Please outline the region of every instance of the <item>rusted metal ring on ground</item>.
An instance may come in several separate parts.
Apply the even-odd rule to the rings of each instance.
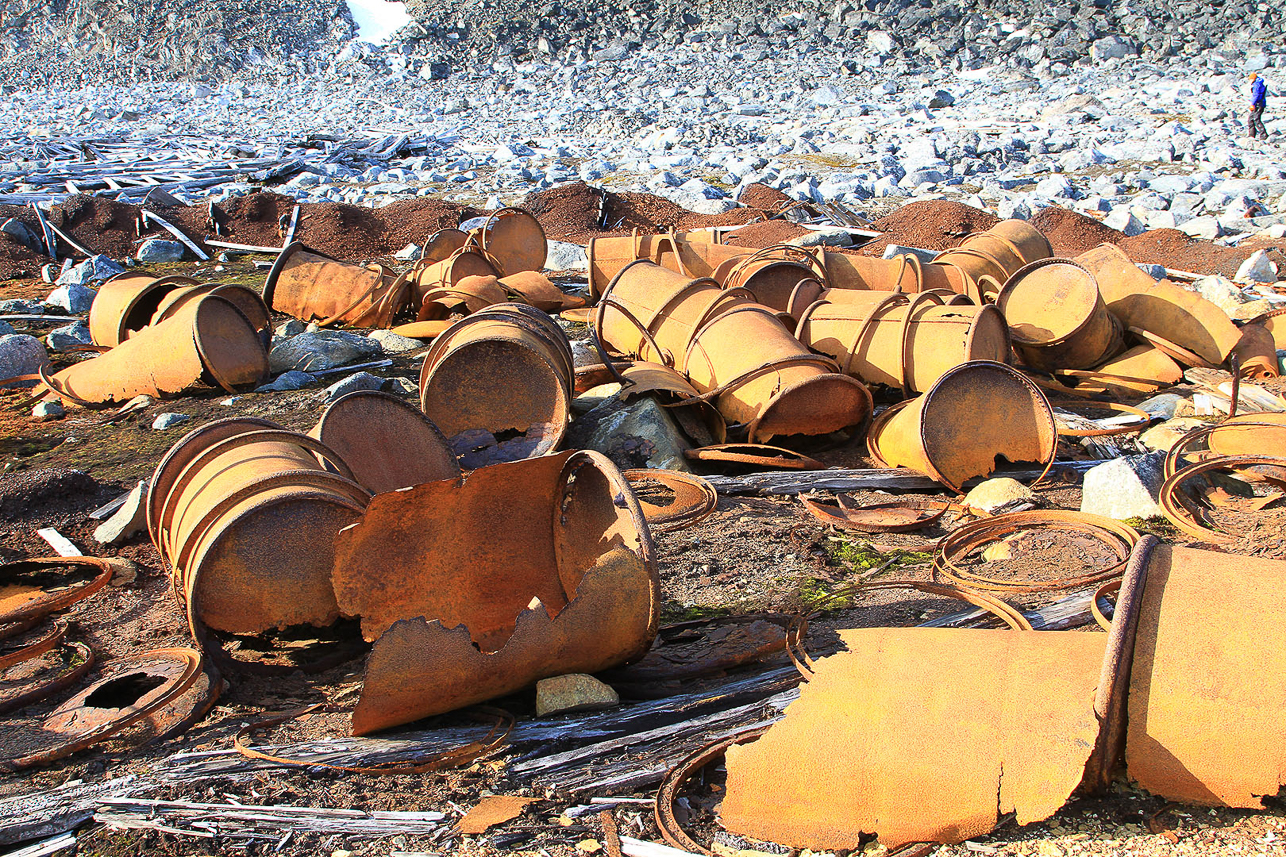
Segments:
[[[55,622],[52,631],[37,641],[15,649],[7,654],[0,654],[0,671],[44,654],[62,642],[67,632],[67,624],[60,622]]]
[[[1041,510],[1005,514],[986,518],[963,525],[939,541],[933,563],[934,574],[960,584],[986,590],[1013,593],[1056,591],[1088,586],[1120,575],[1140,534],[1129,526],[1109,518],[1075,511]],[[970,571],[955,562],[986,545],[1014,533],[1035,528],[1070,529],[1095,538],[1114,551],[1119,560],[1107,568],[1076,576],[1044,581],[1007,580],[987,577]]]
[[[1270,421],[1271,416],[1267,414],[1256,420],[1249,414],[1236,419],[1229,418],[1215,425],[1194,428],[1179,438],[1167,453],[1164,463],[1163,473],[1168,478],[1180,469],[1179,461],[1185,455],[1192,444],[1203,439],[1207,439],[1221,431],[1251,428],[1263,428],[1279,430],[1286,429],[1286,424]],[[1204,457],[1209,457],[1215,453],[1208,452]]]
[[[12,622],[0,622],[0,640],[6,640],[24,633],[42,622],[44,617],[36,616],[32,616],[20,621]]]
[[[749,728],[717,740],[702,747],[687,756],[668,771],[660,784],[654,802],[654,815],[657,826],[666,842],[672,847],[688,852],[714,857],[715,852],[692,839],[682,827],[674,811],[674,805],[683,786],[700,769],[722,757],[731,746],[749,743],[760,738],[773,724],[767,723]],[[936,847],[937,843],[911,843],[888,853],[887,857],[923,857]]]
[[[515,717],[505,710],[488,706],[478,706],[465,714],[478,721],[495,720],[492,728],[484,738],[459,747],[434,754],[428,760],[412,765],[394,763],[366,766],[346,766],[317,761],[307,761],[271,754],[254,748],[250,743],[250,736],[255,732],[274,727],[320,710],[337,711],[323,702],[245,726],[234,735],[233,746],[239,754],[249,759],[259,760],[288,767],[374,775],[418,775],[471,764],[485,758],[503,746],[515,723]]]
[[[1138,421],[1120,426],[1095,429],[1073,429],[1059,423],[1057,431],[1060,436],[1086,438],[1111,436],[1138,432],[1148,427],[1154,418],[1151,414],[1131,406],[1113,402],[1089,401],[1065,401],[1055,402],[1051,401],[1051,407],[1069,410],[1074,407],[1103,410],[1109,410],[1137,416]]]
[[[690,460],[743,464],[775,469],[792,470],[824,470],[826,465],[810,457],[788,449],[762,444],[740,443],[732,443],[709,446],[684,451],[684,457]]]
[[[707,480],[697,475],[678,471],[647,469],[633,469],[623,471],[623,475],[635,490],[636,495],[649,483],[669,489],[674,495],[673,499],[666,505],[653,504],[639,496],[639,501],[648,524],[654,531],[673,531],[692,526],[713,512],[717,505],[718,497],[716,490]]]
[[[200,654],[191,648],[157,649],[116,663],[112,672],[98,681],[83,689],[44,719],[41,728],[54,733],[77,724],[80,719],[77,713],[84,710],[93,697],[116,682],[129,681],[136,673],[147,673],[146,660],[156,661],[158,672],[170,671],[178,674],[165,677],[160,686],[152,686],[125,706],[100,707],[104,711],[116,712],[97,722],[92,716],[84,718],[88,722],[51,747],[16,758],[0,760],[0,770],[14,771],[52,762],[78,752],[117,734],[133,724],[168,706],[189,690],[203,674],[203,662]]]
[[[828,594],[822,605],[809,614],[799,614],[793,617],[787,631],[786,651],[792,662],[806,680],[813,676],[812,666],[814,662],[807,652],[804,641],[811,621],[825,611],[827,603],[861,592],[895,589],[908,589],[961,600],[993,614],[1013,630],[1026,631],[1034,630],[1029,621],[1017,608],[988,593],[956,584],[905,579],[862,582],[847,586]]]
[[[70,653],[68,657],[71,663],[52,677],[42,681],[38,680],[31,682],[27,688],[5,699],[0,699],[0,715],[17,710],[46,698],[73,685],[86,675],[94,665],[96,660],[93,650],[85,643],[72,641],[65,644]]]
[[[1184,505],[1180,499],[1178,488],[1192,478],[1216,470],[1234,470],[1255,465],[1286,467],[1286,458],[1262,455],[1228,455],[1215,457],[1191,465],[1167,476],[1158,493],[1158,504],[1171,523],[1188,534],[1200,540],[1221,544],[1234,543],[1239,537],[1222,531],[1202,526],[1190,512],[1185,512]]]
[[[941,519],[955,504],[938,501],[912,500],[880,503],[854,508],[819,503],[801,494],[800,499],[806,510],[823,523],[846,529],[875,533],[906,532],[927,528]],[[924,513],[907,519],[907,511]],[[903,520],[893,520],[899,516]]]
[[[1095,591],[1091,603],[1091,612],[1097,624],[1105,631],[1111,631],[1112,619],[1107,617],[1099,605],[1100,600],[1106,601],[1109,596],[1118,593],[1122,584],[1121,579],[1115,579],[1106,582]]]
[[[105,587],[113,575],[113,568],[106,560],[96,557],[81,556],[26,559],[0,565],[0,582],[25,571],[70,569],[80,567],[86,567],[98,571],[93,578],[78,585],[72,585],[60,593],[45,593],[7,612],[0,615],[0,625],[17,622],[34,617],[38,618],[64,609],[90,596]]]

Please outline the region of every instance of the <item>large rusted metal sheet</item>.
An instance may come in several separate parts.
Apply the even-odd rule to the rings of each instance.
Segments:
[[[1009,325],[1015,350],[1027,365],[1040,369],[1085,369],[1106,361],[1123,349],[1123,332],[1120,322],[1109,313],[1093,274],[1086,268],[1072,260],[1050,258],[1031,263],[1010,277],[995,301]]]
[[[498,304],[463,318],[436,338],[423,363],[420,378],[420,398],[422,411],[444,432],[466,468],[542,455],[558,447],[570,419],[574,365],[570,344],[563,330],[547,314],[523,304]]]
[[[1136,267],[1124,253],[1114,245],[1104,244],[1074,259],[1093,273],[1109,311],[1127,327],[1148,332],[1195,354],[1212,365],[1222,365],[1237,343],[1241,334],[1224,311],[1209,301],[1166,280],[1156,281]]]
[[[796,336],[808,347],[837,359],[842,371],[870,384],[881,384],[912,394],[926,391],[951,368],[972,360],[1005,361],[1009,353],[1009,333],[1003,316],[994,306],[944,305],[941,298],[931,293],[912,295],[896,293],[834,290],[823,294],[838,297],[835,303],[828,298],[812,305],[801,314]]]
[[[925,395],[885,411],[873,422],[868,437],[868,450],[884,466],[910,466],[962,494],[965,481],[994,473],[998,460],[1038,463],[1048,469],[1057,453],[1057,425],[1047,399],[1036,385],[1019,372],[1003,364],[990,361],[972,361],[947,371]]]
[[[330,404],[309,434],[337,453],[349,467],[355,481],[374,495],[422,483],[454,478],[460,475],[460,467],[445,436],[425,415],[412,405],[392,395],[376,391],[358,391],[346,395]]]
[[[1014,812],[1020,824],[1043,820],[1059,810],[1080,782],[1101,730],[1093,706],[1107,639],[1103,634],[910,628],[841,630],[840,637],[850,651],[822,659],[783,718],[755,743],[728,748],[727,796],[719,812],[725,827],[736,833],[817,852],[859,848],[863,836],[875,833],[890,850],[908,842],[932,841],[954,843],[992,831],[1002,814]]]
[[[360,617],[363,635],[376,643],[368,662],[362,697],[353,716],[353,733],[364,734],[516,691],[544,677],[575,672],[594,672],[642,656],[656,632],[659,590],[653,549],[643,514],[620,470],[596,452],[574,452],[481,468],[462,479],[434,482],[375,497],[359,522],[336,538],[335,592],[343,613]]]
[[[264,300],[272,309],[320,325],[345,324],[362,327],[388,327],[394,316],[410,299],[406,277],[398,277],[382,266],[365,267],[343,263],[295,242],[282,249],[265,283]]]
[[[1286,562],[1160,545],[1151,552],[1135,644],[1129,699],[1126,759],[1129,776],[1143,788],[1168,800],[1201,805],[1262,808],[1264,796],[1275,796],[1286,783],[1286,612],[1281,594]]]
[[[201,384],[241,393],[259,384],[268,374],[268,353],[258,331],[233,303],[217,295],[206,295],[179,308],[170,318],[132,334],[129,339],[98,357],[75,364],[44,380],[48,386],[65,399],[88,405],[123,402],[141,394],[160,398],[175,395]]]

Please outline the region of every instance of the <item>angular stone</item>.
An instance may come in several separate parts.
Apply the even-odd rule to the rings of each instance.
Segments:
[[[299,390],[309,385],[315,380],[312,375],[298,370],[288,370],[280,375],[270,383],[257,388],[255,392],[283,392]]]
[[[1163,452],[1167,452],[1186,434],[1194,429],[1209,425],[1208,421],[1192,417],[1177,417],[1155,426],[1143,432],[1139,438],[1140,442],[1151,450]]]
[[[1198,279],[1192,283],[1192,289],[1196,291],[1204,298],[1217,306],[1231,317],[1235,315],[1240,306],[1248,301],[1238,285],[1219,275],[1211,275]]]
[[[1174,412],[1179,402],[1185,400],[1182,396],[1172,393],[1161,393],[1150,398],[1141,403],[1137,407],[1152,416],[1167,420],[1174,417]]]
[[[39,339],[25,334],[0,335],[0,379],[12,378],[17,376],[33,374],[48,363],[48,357],[45,347]],[[11,382],[0,387],[19,387],[34,386],[35,381]]]
[[[1223,235],[1223,230],[1217,218],[1207,215],[1195,217],[1181,224],[1178,229],[1191,237],[1207,240],[1213,240]]]
[[[152,425],[153,430],[163,431],[173,428],[187,422],[191,419],[191,415],[177,413],[167,412],[158,415]]]
[[[963,503],[966,507],[988,514],[997,514],[1023,510],[1037,506],[1039,502],[1038,496],[1026,486],[1014,479],[1001,477],[987,480],[974,487],[965,498]]]
[[[124,273],[126,269],[108,256],[99,254],[94,256],[75,266],[65,270],[58,278],[57,284],[61,286],[66,285],[73,285],[84,286],[94,283],[104,281],[119,274]]]
[[[318,330],[305,332],[274,345],[270,353],[270,368],[273,373],[280,373],[292,369],[311,372],[319,372],[346,365],[379,355],[383,352],[379,343],[365,336],[342,331]]]
[[[669,413],[651,396],[644,395],[626,403],[614,396],[572,422],[563,445],[567,448],[591,449],[603,453],[622,469],[647,468],[692,471],[684,456],[684,450],[692,448]]]
[[[1118,207],[1103,220],[1104,225],[1122,232],[1128,237],[1136,236],[1145,231],[1144,225],[1129,209],[1122,207]]]
[[[1255,283],[1274,283],[1277,279],[1277,266],[1269,259],[1265,250],[1261,249],[1251,254],[1239,267],[1234,278],[1236,282]]]
[[[140,481],[131,490],[124,503],[113,515],[98,526],[94,533],[94,539],[101,544],[115,545],[122,542],[147,528],[147,508],[148,482]]]
[[[136,254],[136,259],[141,262],[148,263],[174,263],[182,261],[187,251],[186,247],[180,242],[171,240],[152,238],[143,242]]]
[[[66,351],[82,346],[92,344],[92,338],[88,326],[81,322],[73,323],[56,329],[47,334],[45,341],[50,349],[56,351]]]
[[[45,300],[46,305],[60,308],[71,314],[81,314],[89,311],[97,294],[96,290],[78,284],[71,283],[58,286]]]
[[[617,706],[620,702],[619,694],[612,688],[594,677],[584,674],[569,674],[540,680],[536,688],[536,709],[538,718],[553,714],[605,709]]]
[[[426,347],[426,343],[421,340],[400,335],[388,330],[375,330],[367,336],[378,343],[383,353],[387,355],[406,353]]]
[[[6,299],[0,301],[0,314],[22,314],[43,315],[45,312],[45,306],[40,301],[21,299]]]
[[[62,418],[66,413],[65,408],[58,402],[54,401],[38,402],[32,409],[32,417],[39,421],[52,421]]]
[[[359,371],[327,387],[319,396],[328,403],[352,392],[383,389],[385,383],[385,379],[364,371]]]
[[[548,241],[547,257],[544,269],[552,271],[582,271],[588,269],[588,261],[585,248],[575,243],[556,241]]]
[[[1157,502],[1158,492],[1164,480],[1163,468],[1165,452],[1152,452],[1141,455],[1118,458],[1092,468],[1084,476],[1080,511],[1120,520],[1142,518],[1165,517]]]

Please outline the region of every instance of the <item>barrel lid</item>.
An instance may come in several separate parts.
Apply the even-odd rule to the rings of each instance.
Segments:
[[[1046,259],[1029,264],[1015,273],[1000,292],[996,304],[1005,317],[1015,341],[1021,345],[1041,345],[1057,343],[1073,335],[1088,322],[1101,300],[1096,280],[1087,269],[1075,262],[1064,259]]]

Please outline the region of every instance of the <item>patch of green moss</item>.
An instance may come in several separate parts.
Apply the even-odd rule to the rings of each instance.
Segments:
[[[833,560],[856,572],[868,571],[883,566],[890,570],[930,563],[933,557],[933,553],[907,550],[879,551],[868,542],[840,537],[831,540],[828,550]]]
[[[699,620],[721,618],[729,616],[733,614],[732,608],[723,606],[683,605],[673,602],[668,602],[662,605],[660,613],[661,624],[666,625]]]
[[[1181,540],[1185,538],[1184,534],[1167,519],[1163,517],[1154,517],[1145,519],[1136,517],[1125,520],[1122,522],[1143,534],[1150,534],[1167,541]]]

